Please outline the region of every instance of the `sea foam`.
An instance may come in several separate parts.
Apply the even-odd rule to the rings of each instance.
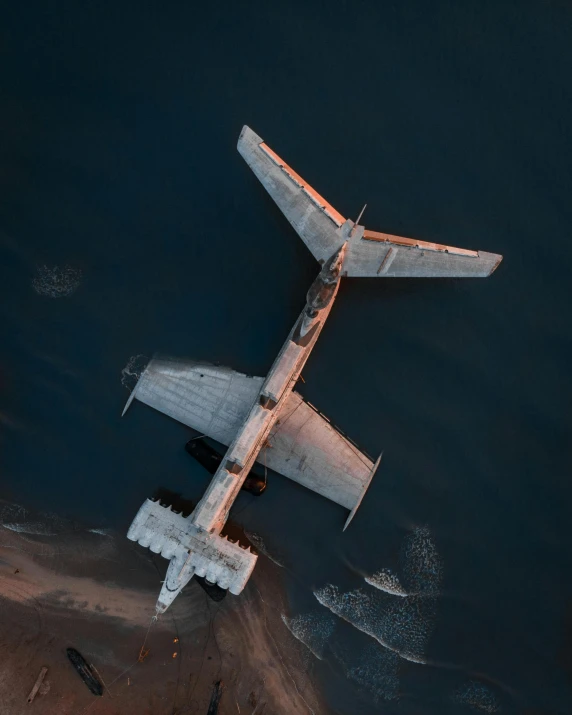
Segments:
[[[149,362],[149,359],[146,355],[138,354],[130,357],[127,363],[121,372],[121,382],[124,387],[129,390],[133,390],[145,368]]]
[[[30,522],[25,523],[3,523],[2,526],[7,529],[15,532],[32,535],[53,536],[58,533],[45,523],[37,522],[38,523]]]
[[[454,702],[468,705],[473,709],[488,713],[494,713],[500,711],[500,704],[496,696],[492,690],[484,684],[477,681],[468,681],[452,694],[452,698]]]
[[[49,297],[54,298],[66,297],[72,294],[77,289],[81,282],[82,274],[81,270],[68,265],[60,266],[51,266],[43,265],[37,267],[36,274],[32,281],[32,285],[34,289],[38,294]]]
[[[390,594],[402,597],[404,597],[408,595],[401,584],[398,577],[390,569],[384,568],[370,576],[366,576],[365,579],[366,583],[378,589]]]
[[[290,618],[283,614],[281,615],[282,620],[293,635],[309,649],[316,658],[323,660],[326,646],[330,638],[334,631],[336,624],[335,619],[329,614],[318,611],[313,611],[308,613],[298,615]]]
[[[400,576],[385,567],[364,579],[374,589],[357,588],[343,593],[336,585],[329,584],[313,592],[318,601],[333,613],[376,640],[380,645],[405,659],[422,664],[426,662],[425,652],[436,620],[438,598],[442,577],[442,562],[430,530],[424,526],[413,529],[404,539],[400,554]]]

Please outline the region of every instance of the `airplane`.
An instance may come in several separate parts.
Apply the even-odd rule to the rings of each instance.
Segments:
[[[221,535],[231,507],[256,461],[349,510],[343,529],[351,523],[382,458],[373,461],[294,389],[335,302],[342,277],[488,277],[502,261],[502,255],[464,249],[371,231],[358,223],[344,217],[283,160],[250,128],[244,125],[238,140],[237,149],[322,267],[306,295],[306,303],[266,377],[252,377],[224,367],[184,360],[153,358],[146,367],[128,399],[123,415],[135,398],[228,447],[206,491],[189,517],[148,498],[132,521],[127,537],[171,561],[156,605],[156,614],[164,613],[194,574],[238,596],[252,575],[258,555]]]

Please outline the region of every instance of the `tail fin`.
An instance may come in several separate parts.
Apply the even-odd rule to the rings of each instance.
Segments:
[[[344,264],[344,276],[351,277],[485,277],[491,274],[502,260],[501,255],[463,249],[370,231],[343,216],[271,149],[246,125],[242,130],[238,142],[238,150],[317,260],[322,263],[337,251],[345,241],[350,240]]]

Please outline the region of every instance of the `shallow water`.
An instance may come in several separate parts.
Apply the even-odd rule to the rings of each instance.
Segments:
[[[569,416],[571,392],[571,130],[572,10],[565,2],[507,4],[315,2],[300,4],[218,3],[215,7],[59,4],[56,13],[34,3],[13,7],[0,24],[3,63],[0,72],[0,260],[4,337],[0,346],[3,497],[103,528],[125,529],[143,500],[161,486],[197,499],[210,478],[183,450],[189,430],[139,404],[119,418],[129,392],[122,384],[140,361],[158,352],[220,362],[252,374],[265,374],[302,305],[318,266],[234,150],[240,127],[246,122],[345,215],[355,216],[367,200],[364,222],[370,228],[505,255],[496,274],[486,281],[347,281],[304,374],[306,396],[371,454],[384,453],[382,465],[351,529],[341,534],[345,516],[338,507],[276,477],[260,500],[241,494],[234,514],[283,566],[294,619],[320,607],[312,593],[327,586],[388,598],[386,619],[409,599],[374,588],[363,579],[390,568],[408,593],[424,585],[408,583],[400,555],[404,540],[418,528],[429,528],[442,571],[431,634],[424,646],[426,665],[380,659],[384,682],[369,676],[380,643],[339,618],[315,670],[334,713],[460,713],[497,707],[508,713],[570,711],[572,651]]]

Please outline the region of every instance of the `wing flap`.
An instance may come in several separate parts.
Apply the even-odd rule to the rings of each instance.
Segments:
[[[262,386],[263,378],[248,376],[225,367],[185,360],[153,358],[142,374],[129,399],[127,407],[134,398],[227,446],[231,443],[252,406]]]
[[[375,463],[297,393],[292,392],[282,409],[277,423],[271,432],[268,448],[263,449],[258,460],[270,468],[352,511],[351,517],[359,505],[375,471]]]

